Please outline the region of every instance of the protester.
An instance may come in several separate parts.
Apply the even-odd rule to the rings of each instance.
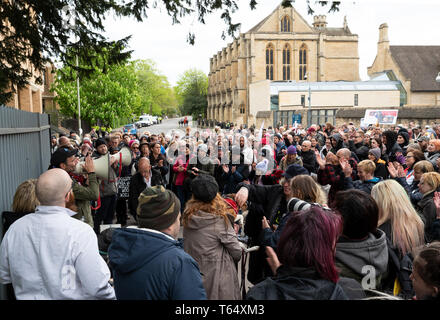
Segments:
[[[335,244],[342,228],[341,218],[329,210],[325,210],[317,206],[313,206],[308,210],[295,213],[288,221],[280,239],[276,254],[271,247],[267,248],[270,264],[275,275],[252,287],[247,294],[246,298],[250,300],[347,300],[348,296],[338,282],[339,278],[338,272],[334,262]],[[359,291],[363,290],[357,285]]]
[[[389,176],[385,161],[381,159],[381,152],[380,148],[376,147],[378,148],[373,148],[369,150],[368,155],[368,159],[374,162],[376,168],[374,172],[374,177],[378,177],[383,179],[384,180],[388,178]]]
[[[401,264],[406,254],[410,259],[414,258],[415,249],[424,244],[424,223],[412,205],[408,196],[403,187],[393,180],[387,180],[378,183],[373,188],[371,194],[378,205],[379,209],[379,213],[378,228],[385,232],[390,253],[388,275],[384,281],[383,288],[395,293],[400,288],[403,294],[413,295],[413,289],[410,287],[406,288],[410,283],[409,279],[402,279],[399,275],[401,269]],[[401,282],[396,289],[396,281]]]
[[[344,188],[345,190],[354,188],[365,192],[370,194],[372,189],[374,185],[383,180],[382,178],[373,176],[376,168],[376,167],[373,161],[369,160],[363,160],[357,165],[358,171],[359,180],[352,181],[351,174],[352,169],[351,166],[345,166],[344,168],[345,182],[344,180],[345,185]]]
[[[117,174],[116,170],[119,164],[116,160],[109,160],[108,179],[100,179],[99,189],[100,199],[100,205],[93,217],[94,225],[94,229],[97,235],[100,233],[100,227],[101,223],[108,224],[112,224],[115,214],[117,195]],[[104,140],[100,138],[96,141],[95,145],[96,151],[94,155],[96,160],[102,157],[109,157],[108,147]]]
[[[288,219],[295,213],[293,212],[308,210],[313,204],[316,205],[327,206],[327,197],[321,186],[310,176],[302,174],[303,175],[298,175],[287,181],[290,184],[289,189],[288,199],[286,211],[282,215],[276,223],[277,228],[273,231],[265,216],[263,216],[261,240],[261,244],[265,246],[270,246],[275,249],[276,249],[279,239]]]
[[[292,145],[287,148],[287,154],[281,159],[280,164],[280,169],[284,171],[286,171],[288,167],[292,164],[297,164],[303,167],[303,163],[301,159],[297,156],[297,152],[296,147]]]
[[[215,180],[211,175],[201,174],[191,182],[192,193],[192,197],[187,203],[183,217],[183,227],[184,247],[185,251],[193,257],[198,263],[203,276],[203,284],[209,300],[238,300],[241,298],[239,289],[237,269],[236,265],[241,258],[242,250],[233,227],[235,216],[228,215],[226,212],[227,204],[218,192],[218,186]]]
[[[3,233],[4,235],[11,225],[13,223],[22,217],[30,213],[34,212],[36,207],[40,204],[36,196],[35,190],[37,179],[30,179],[21,183],[17,188],[14,195],[13,199],[12,208],[12,212],[5,211],[2,214]]]
[[[435,192],[440,191],[440,174],[436,172],[427,172],[422,175],[420,179],[419,188],[420,191],[423,195],[422,199],[417,203],[417,209],[425,225],[425,234],[426,242],[430,242],[434,239],[434,234],[433,225],[436,219],[436,214],[437,210],[433,199]]]
[[[440,139],[431,139],[428,144],[427,149],[428,154],[427,155],[426,160],[430,161],[434,167],[434,168],[437,172],[438,169],[437,162],[438,159],[440,159]]]
[[[80,221],[71,218],[75,213],[65,207],[72,193],[72,180],[64,169],[52,169],[45,172],[38,178],[36,186],[36,194],[40,204],[32,214],[26,215],[11,225],[0,246],[0,283],[12,283],[17,299],[34,300],[57,299],[55,300],[74,299],[115,299],[114,291],[109,283],[110,271],[98,251],[97,238],[92,228]]]
[[[382,278],[385,276],[388,269],[388,252],[385,232],[377,228],[378,224],[379,209],[374,199],[368,194],[359,190],[349,190],[338,192],[332,205],[333,209],[340,213],[343,219],[343,231],[336,244],[336,264],[340,271],[340,275],[346,277],[354,279],[360,283],[365,276],[364,266],[370,266],[374,269],[374,273],[370,274],[371,280],[376,289],[380,289]]]
[[[138,198],[143,191],[148,187],[163,185],[163,180],[159,171],[155,169],[153,169],[148,158],[144,157],[139,159],[138,170],[131,178],[129,188],[129,193],[128,206],[130,213],[134,219],[137,219],[136,212],[138,205]]]
[[[353,152],[355,153],[359,160],[360,161],[368,159],[368,154],[369,148],[365,145],[363,141],[364,139],[364,132],[361,130],[357,130],[354,135],[354,139],[350,139],[349,142],[349,149]]]
[[[138,223],[137,227],[130,227],[114,230],[112,241],[108,251],[110,263],[114,276],[114,281],[116,296],[118,300],[206,300],[206,295],[202,282],[202,277],[198,266],[193,258],[184,252],[181,242],[177,240],[180,227],[180,204],[179,200],[172,191],[167,190],[162,186],[155,186],[150,188],[146,188],[139,197],[139,204],[137,209]]]
[[[411,278],[416,295],[417,300],[433,300],[438,301],[440,297],[440,242],[436,241],[421,249],[417,256],[415,257],[413,271],[411,275]]]
[[[84,219],[84,222],[88,224],[93,228],[94,226],[90,202],[98,200],[99,196],[99,187],[95,171],[95,167],[92,158],[89,156],[85,158],[85,161],[82,167],[87,176],[83,175],[78,175],[74,173],[79,162],[79,158],[77,156],[77,150],[71,150],[65,147],[60,147],[52,155],[49,168],[59,168],[64,170],[71,176],[73,185],[73,191],[75,202],[77,209],[77,214],[72,217],[78,219]]]
[[[301,157],[303,163],[303,167],[310,173],[317,173],[317,168],[318,166],[316,160],[315,152],[311,148],[311,142],[307,140],[306,140],[302,142],[301,148],[299,152],[299,154]]]

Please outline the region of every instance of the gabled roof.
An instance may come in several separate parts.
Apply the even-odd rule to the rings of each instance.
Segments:
[[[440,83],[437,83],[435,79],[440,69],[440,46],[390,46],[390,50],[392,57],[399,67],[405,77],[411,81],[411,91],[440,91]]]
[[[353,35],[350,30],[349,28],[343,29],[345,28],[326,28],[322,30],[323,32],[324,33],[330,36],[342,36]]]

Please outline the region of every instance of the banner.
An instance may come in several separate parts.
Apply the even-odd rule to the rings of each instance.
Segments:
[[[129,177],[123,177],[119,178],[118,183],[118,199],[128,199],[129,197],[129,188],[130,184],[131,176],[127,176]]]
[[[398,115],[398,110],[393,109],[387,110],[378,110],[368,109],[365,111],[364,122],[366,124],[382,124],[387,125],[396,124]]]

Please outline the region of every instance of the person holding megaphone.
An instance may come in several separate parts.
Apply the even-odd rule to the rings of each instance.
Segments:
[[[91,211],[90,201],[96,201],[99,197],[99,188],[94,163],[90,155],[85,158],[85,162],[81,165],[83,173],[82,175],[77,175],[74,173],[78,164],[79,164],[78,150],[74,149],[73,150],[66,147],[60,147],[52,154],[49,169],[58,168],[65,170],[72,177],[72,188],[78,213],[72,217],[80,220],[84,218],[84,222],[88,224],[93,228],[94,224]]]
[[[94,223],[94,230],[98,235],[100,232],[100,226],[102,222],[105,224],[112,224],[115,213],[117,196],[117,169],[119,165],[118,159],[115,157],[109,157],[108,163],[110,166],[108,170],[108,179],[100,179],[99,187],[100,199],[100,205],[93,217]],[[94,155],[95,159],[99,159],[103,157],[108,157],[108,147],[104,139],[100,138],[95,143],[95,147],[96,151]]]

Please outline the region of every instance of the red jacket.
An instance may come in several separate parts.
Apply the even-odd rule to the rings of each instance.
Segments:
[[[187,174],[187,168],[189,163],[193,156],[194,155],[190,155],[190,156],[186,162],[186,156],[184,155],[180,155],[176,160],[174,165],[173,166],[173,171],[175,172],[176,176],[175,185],[178,186],[182,186],[185,179],[190,174]],[[179,165],[181,165],[184,167],[184,171],[180,172],[178,170]]]

